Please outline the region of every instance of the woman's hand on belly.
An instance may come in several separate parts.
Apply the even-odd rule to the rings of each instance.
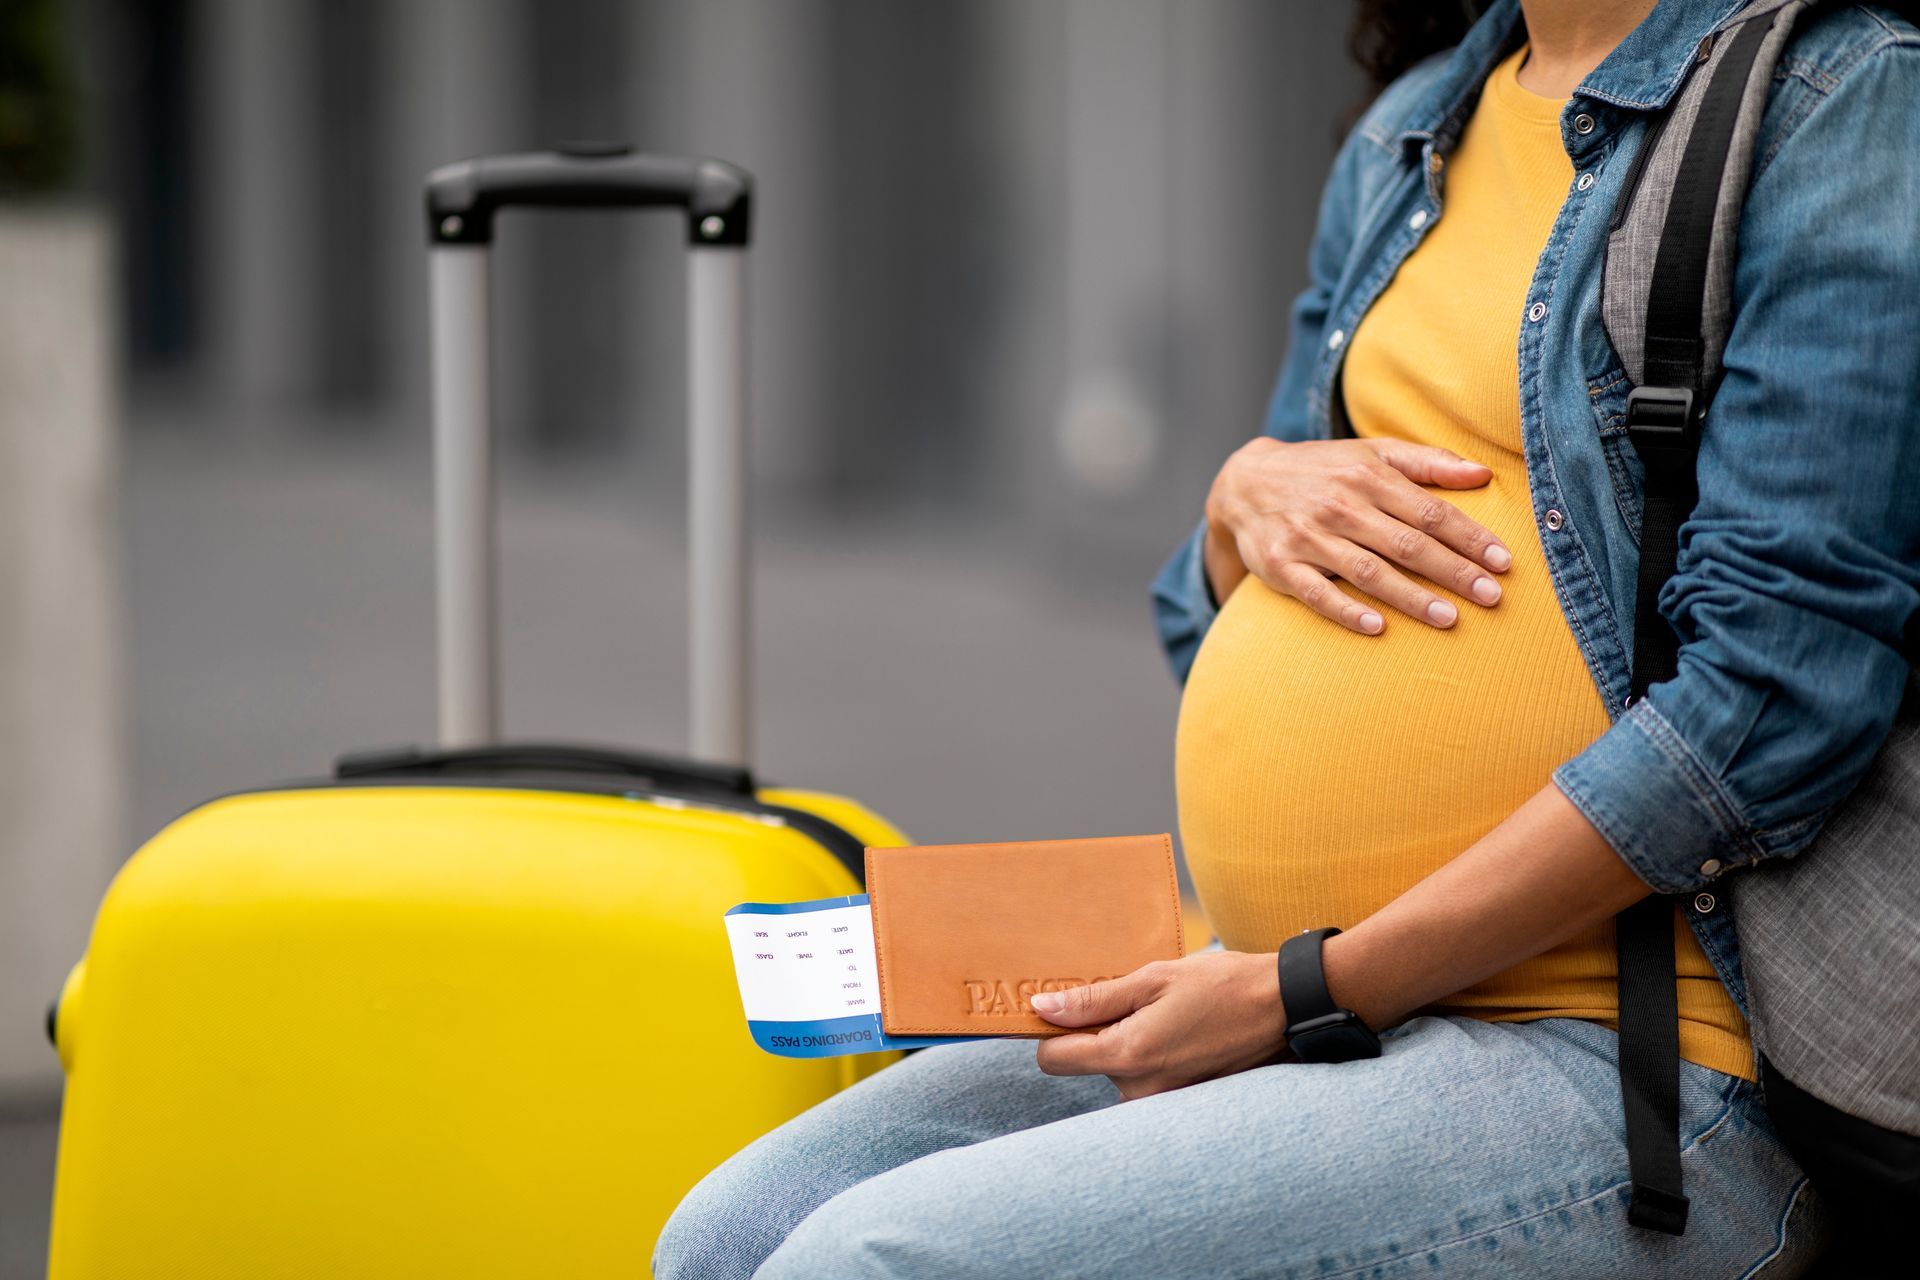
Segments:
[[[1257,1067],[1277,1059],[1284,1052],[1284,1020],[1274,955],[1210,951],[1144,966],[1125,977],[1031,997],[1036,1012],[1059,1027],[1099,1029],[1042,1040],[1037,1049],[1039,1067],[1052,1075],[1108,1075],[1125,1099],[1136,1099]]]
[[[1262,436],[1237,450],[1217,473],[1206,506],[1205,568],[1216,599],[1223,602],[1246,573],[1356,632],[1373,635],[1385,629],[1383,616],[1328,581],[1340,577],[1408,616],[1444,629],[1457,621],[1457,609],[1412,578],[1408,572],[1488,607],[1500,599],[1500,586],[1487,572],[1500,573],[1512,566],[1512,555],[1493,534],[1421,486],[1471,490],[1488,484],[1491,470],[1438,447],[1381,439],[1285,442]]]

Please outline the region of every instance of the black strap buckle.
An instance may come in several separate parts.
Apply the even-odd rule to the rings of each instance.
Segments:
[[[1627,434],[1644,461],[1653,452],[1670,456],[1674,450],[1683,450],[1690,454],[1697,447],[1699,421],[1694,390],[1688,388],[1667,386],[1639,386],[1629,392],[1626,409]]]
[[[1635,1181],[1631,1188],[1628,1216],[1630,1225],[1674,1235],[1684,1234],[1690,1203],[1685,1195]]]

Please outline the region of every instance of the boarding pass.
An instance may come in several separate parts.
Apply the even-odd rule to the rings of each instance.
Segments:
[[[868,895],[856,894],[806,902],[778,904],[744,903],[729,909],[724,919],[748,1026],[756,1043],[767,1052],[787,1057],[814,1058],[957,1043],[976,1037],[891,1036],[884,1031],[874,933]]]

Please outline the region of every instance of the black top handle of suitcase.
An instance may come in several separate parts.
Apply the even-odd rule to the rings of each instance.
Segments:
[[[334,763],[334,777],[342,781],[402,777],[517,775],[537,774],[606,775],[632,780],[648,789],[754,797],[756,784],[748,769],[614,749],[570,744],[516,743],[452,749],[424,749],[412,746],[362,751],[341,756]]]
[[[434,169],[425,181],[433,366],[439,746],[448,751],[499,745],[497,553],[495,528],[490,253],[496,213],[509,207],[665,209],[685,212],[688,227],[689,423],[689,693],[691,754],[700,761],[742,770],[749,764],[749,556],[747,494],[748,397],[746,261],[753,183],[745,169],[709,158],[642,154],[618,143],[574,143],[549,151],[476,157]]]
[[[683,208],[687,213],[690,244],[746,246],[750,236],[751,176],[736,166],[718,160],[636,153],[630,145],[617,142],[563,142],[550,151],[473,158],[435,169],[429,176],[426,192],[429,236],[433,244],[486,244],[492,240],[493,214],[505,207]]]

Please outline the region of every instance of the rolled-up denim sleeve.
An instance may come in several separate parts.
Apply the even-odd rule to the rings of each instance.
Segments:
[[[1682,640],[1678,675],[1654,687],[1587,750],[1556,772],[1557,785],[1653,889],[1688,892],[1730,869],[1801,852],[1861,779],[1886,738],[1907,678],[1906,634],[1920,602],[1920,219],[1920,50],[1892,39],[1857,62],[1760,160],[1741,222],[1724,377],[1702,430],[1698,506],[1682,528],[1678,568],[1658,604]]]
[[[1155,622],[1160,642],[1176,679],[1184,684],[1202,640],[1217,613],[1217,605],[1205,573],[1203,550],[1206,527],[1204,519],[1186,541],[1179,545],[1157,575],[1152,588]]]

